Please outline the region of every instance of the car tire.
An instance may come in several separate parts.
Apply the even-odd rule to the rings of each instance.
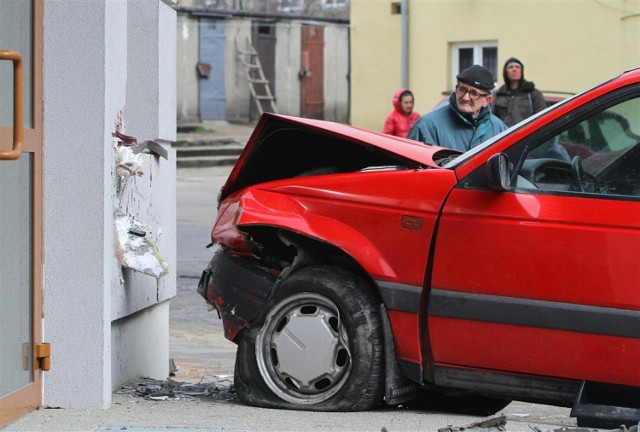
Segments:
[[[302,269],[292,274],[277,288],[256,325],[243,331],[239,336],[235,368],[234,383],[239,400],[245,404],[261,407],[323,411],[357,411],[370,409],[380,404],[384,393],[384,347],[381,321],[378,310],[379,301],[365,279],[351,272],[333,266],[317,266]]]

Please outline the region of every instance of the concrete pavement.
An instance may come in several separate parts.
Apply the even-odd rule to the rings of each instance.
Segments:
[[[175,144],[178,168],[191,167],[226,166],[234,164],[236,159],[243,149],[254,127],[254,124],[235,124],[222,121],[208,121],[200,124],[182,126],[179,130]]]

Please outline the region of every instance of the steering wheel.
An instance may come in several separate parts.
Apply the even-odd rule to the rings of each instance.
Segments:
[[[584,184],[583,182],[584,170],[582,164],[582,158],[577,155],[572,158],[571,165],[572,170],[576,183],[578,187],[580,192],[585,192]]]
[[[597,179],[592,175],[584,170],[582,163],[582,158],[577,155],[572,158],[571,163],[571,167],[575,182],[580,192],[596,192],[599,188]]]

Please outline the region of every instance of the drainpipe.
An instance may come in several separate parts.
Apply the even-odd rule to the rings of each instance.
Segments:
[[[408,0],[402,0],[401,5],[401,19],[402,17],[401,26],[401,87],[406,89],[408,86]]]

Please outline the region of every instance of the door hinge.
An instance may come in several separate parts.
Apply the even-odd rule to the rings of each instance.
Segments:
[[[50,357],[51,351],[50,343],[41,343],[39,344],[35,344],[35,355],[36,361],[34,364],[34,369],[40,369],[44,371],[50,371],[51,361]]]

